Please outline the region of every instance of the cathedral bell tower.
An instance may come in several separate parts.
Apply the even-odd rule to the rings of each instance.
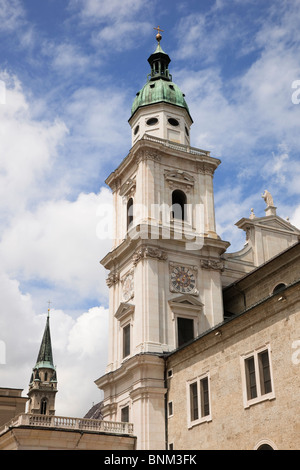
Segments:
[[[33,369],[30,381],[28,394],[29,400],[28,409],[28,413],[34,414],[53,415],[55,414],[55,398],[57,391],[57,381],[56,370],[53,363],[52,349],[50,331],[50,314],[50,310],[49,308],[44,332],[41,344],[36,363]]]
[[[223,309],[221,275],[223,264],[221,257],[229,244],[221,240],[216,232],[214,208],[213,175],[221,161],[211,157],[209,152],[190,146],[190,129],[192,121],[183,93],[173,82],[169,70],[170,57],[161,49],[161,34],[156,37],[158,44],[156,50],[148,59],[151,69],[147,82],[134,100],[129,121],[132,131],[132,149],[106,181],[113,193],[115,228],[112,250],[100,261],[109,272],[108,276],[110,320],[109,327],[109,351],[106,372],[96,383],[104,392],[104,419],[115,421],[127,420],[133,423],[139,449],[164,449],[165,429],[164,398],[165,392],[163,355],[192,340],[211,327],[223,321]]]
[[[190,128],[193,122],[189,112],[188,106],[185,100],[185,96],[173,81],[168,67],[171,59],[163,50],[160,44],[162,37],[158,26],[158,33],[156,37],[158,43],[155,52],[151,54],[148,59],[151,69],[150,73],[147,78],[147,82],[144,86],[137,94],[132,106],[129,122],[132,130],[132,146],[145,134],[165,139],[183,144],[189,145],[190,141]]]

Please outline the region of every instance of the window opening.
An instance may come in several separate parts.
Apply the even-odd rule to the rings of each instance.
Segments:
[[[150,126],[154,125],[158,123],[158,119],[156,118],[149,118],[146,122],[146,124]]]
[[[47,409],[47,399],[45,398],[43,398],[41,402],[41,411],[40,409],[41,414],[46,415]]]
[[[173,126],[177,126],[179,125],[179,121],[178,120],[173,118],[169,118],[168,120],[169,124],[171,124]]]
[[[187,202],[187,198],[184,192],[180,190],[174,190],[172,193],[172,217],[175,219],[181,220],[185,220],[186,218],[185,210],[185,206]]]
[[[259,446],[257,450],[275,450],[268,444],[261,444],[263,445]]]
[[[133,222],[133,200],[134,199],[130,198],[127,203],[127,228],[128,230],[130,226]]]
[[[194,338],[194,321],[193,319],[183,318],[178,317],[177,320],[178,340],[178,347],[186,343]]]
[[[246,387],[246,391],[247,401],[255,399],[260,400],[266,395],[270,395],[273,391],[271,372],[269,353],[268,349],[259,352],[255,352],[252,356],[246,358],[244,362],[245,369]]]
[[[210,416],[210,410],[209,387],[209,378],[206,374],[202,379],[199,379],[190,384],[189,388],[190,412],[190,419],[191,423],[198,421],[206,421]]]
[[[190,393],[191,411],[191,421],[194,421],[198,419],[198,397],[197,382],[196,382],[190,385]]]
[[[128,357],[126,356],[130,355],[130,323],[123,328],[123,358]]]
[[[286,285],[283,283],[281,283],[277,285],[273,290],[273,294],[276,294],[280,292],[284,289],[285,289]]]

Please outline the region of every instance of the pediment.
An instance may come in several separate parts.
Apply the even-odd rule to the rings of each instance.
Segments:
[[[274,231],[284,231],[285,233],[289,233],[298,235],[300,234],[300,230],[294,226],[287,220],[285,220],[275,214],[274,216],[256,217],[249,219],[244,218],[240,220],[235,225],[241,229],[246,230],[251,227],[260,227],[261,229],[266,228],[264,229],[270,230],[274,229]]]
[[[183,304],[194,305],[199,307],[203,307],[203,305],[199,300],[192,296],[188,294],[183,294],[168,301],[170,302],[178,304]]]
[[[286,220],[283,219],[277,216],[273,216],[275,217],[267,217],[261,218],[261,220],[257,222],[257,225],[270,229],[281,230],[288,231],[288,232],[296,234],[300,234],[300,231]]]
[[[203,306],[203,304],[197,299],[191,295],[187,294],[183,294],[175,298],[170,299],[169,302],[170,305],[176,305],[184,307],[184,306],[191,307],[195,307],[202,308]]]
[[[125,302],[121,302],[117,310],[114,315],[116,319],[120,321],[124,319],[125,317],[133,314],[134,312],[135,306],[131,304]]]

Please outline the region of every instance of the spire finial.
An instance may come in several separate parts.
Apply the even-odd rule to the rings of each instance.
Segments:
[[[52,302],[49,300],[48,300],[47,304],[48,302],[48,319],[50,315],[50,306]]]
[[[164,32],[164,30],[160,29],[159,25],[157,28],[152,28],[158,31],[157,36],[156,34],[156,39],[158,42],[159,44],[162,38],[161,34],[160,33],[160,32]]]

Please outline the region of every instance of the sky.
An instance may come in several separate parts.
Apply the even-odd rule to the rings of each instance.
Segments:
[[[229,252],[243,248],[246,234],[234,225],[241,217],[248,217],[252,207],[256,216],[264,216],[265,204],[261,196],[266,188],[272,194],[278,215],[300,228],[300,32],[300,0],[151,0],[0,0],[0,340],[0,387],[22,388],[26,397],[31,372],[36,360],[45,325],[49,299],[53,354],[58,376],[56,415],[81,417],[103,397],[93,382],[105,373],[107,358],[108,316],[108,290],[105,280],[108,274],[99,263],[112,246],[112,240],[100,238],[101,222],[99,207],[112,204],[111,192],[104,181],[128,153],[131,147],[130,110],[136,94],[146,82],[149,66],[147,59],[156,47],[154,26],[163,29],[161,46],[171,59],[170,70],[174,81],[185,94],[194,123],[191,129],[191,145],[206,150],[222,161],[215,174],[214,183],[217,233],[231,244]]]

